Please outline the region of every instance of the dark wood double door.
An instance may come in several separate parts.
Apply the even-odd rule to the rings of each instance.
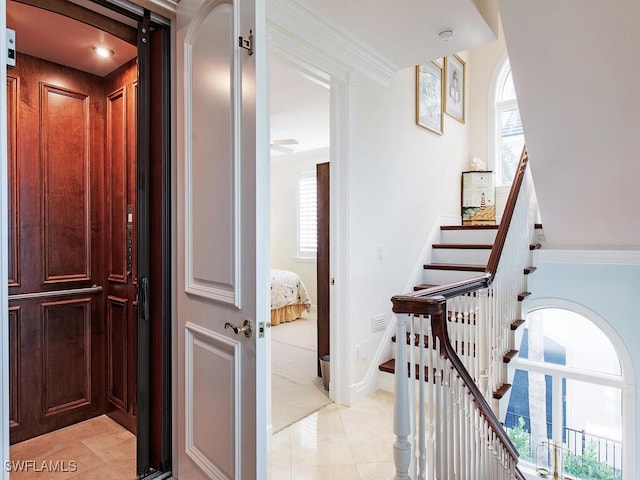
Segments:
[[[8,71],[7,85],[8,105],[10,227],[9,277],[10,365],[10,433],[12,444],[103,413],[108,413],[135,433],[136,424],[136,232],[137,199],[136,164],[136,125],[137,65],[135,59],[106,77],[98,77],[20,53],[15,69]]]

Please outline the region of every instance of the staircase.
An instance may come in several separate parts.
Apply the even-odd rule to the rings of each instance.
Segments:
[[[528,158],[525,150],[506,206],[502,225],[441,226],[439,243],[432,245],[432,262],[424,265],[423,279],[412,293],[395,296],[392,300],[398,320],[394,341],[396,348],[395,356],[379,366],[380,370],[394,375],[395,389],[394,454],[397,478],[474,479],[503,479],[524,478],[517,466],[518,454],[500,424],[505,415],[515,368],[511,367],[522,335],[522,301],[528,296],[527,277],[536,270],[532,265],[532,251],[541,246],[534,243],[537,213],[533,188],[527,169]]]
[[[499,225],[451,225],[441,226],[440,243],[432,244],[432,262],[424,265],[424,283],[414,286],[414,291],[419,291],[473,278],[485,272]],[[508,368],[519,352],[515,347],[520,344],[522,333],[520,328],[524,323],[521,307],[518,307],[519,314],[510,324],[507,342],[511,347],[503,353],[502,360],[505,366],[503,380],[496,390],[489,396],[500,404],[504,404],[503,399],[508,400],[514,369]],[[453,345],[459,356],[463,357],[478,351],[478,345],[458,340]],[[465,324],[450,311],[447,315],[450,337],[452,331]],[[395,374],[395,357],[379,364],[379,371],[390,374]],[[526,288],[515,297],[520,303],[531,294]],[[531,265],[523,269],[522,275],[526,278],[537,269]],[[506,414],[506,404],[504,409],[495,409],[496,416],[503,421]],[[533,243],[528,246],[530,253],[541,247],[540,243]],[[407,335],[406,344],[412,346],[412,341],[411,336]],[[419,341],[414,337],[413,346],[418,347]],[[398,337],[394,335],[391,340],[395,344]],[[535,229],[542,229],[541,224],[535,224]]]

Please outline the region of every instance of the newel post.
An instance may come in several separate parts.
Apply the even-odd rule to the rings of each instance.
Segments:
[[[399,314],[396,329],[396,354],[394,382],[394,414],[393,427],[396,438],[393,445],[394,453],[394,461],[396,472],[393,480],[410,479],[409,472],[411,461],[411,444],[409,437],[411,433],[408,382],[408,367],[406,337],[408,315],[404,314]]]

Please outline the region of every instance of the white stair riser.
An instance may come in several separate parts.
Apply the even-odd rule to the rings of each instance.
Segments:
[[[440,235],[440,243],[461,243],[465,244],[474,243],[488,243],[493,244],[498,229],[475,229],[473,230],[441,230]]]
[[[423,275],[424,283],[434,285],[443,285],[473,278],[483,275],[483,272],[471,271],[441,270],[425,269]]]
[[[480,265],[487,265],[491,250],[489,249],[464,249],[434,248],[432,251],[432,263],[448,263],[457,264]]]

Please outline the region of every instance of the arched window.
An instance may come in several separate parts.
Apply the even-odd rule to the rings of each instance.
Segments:
[[[505,426],[521,454],[521,460],[530,462],[537,467],[553,471],[554,448],[558,448],[564,474],[572,478],[620,480],[623,476],[623,402],[625,385],[620,359],[611,340],[597,325],[583,315],[564,308],[543,308],[530,312],[527,317],[505,422]]]
[[[496,185],[501,186],[507,186],[512,183],[517,165],[525,142],[515,89],[513,81],[509,59],[507,58],[500,69],[496,81],[494,93],[493,116],[494,134],[493,159],[494,169],[496,173]]]

